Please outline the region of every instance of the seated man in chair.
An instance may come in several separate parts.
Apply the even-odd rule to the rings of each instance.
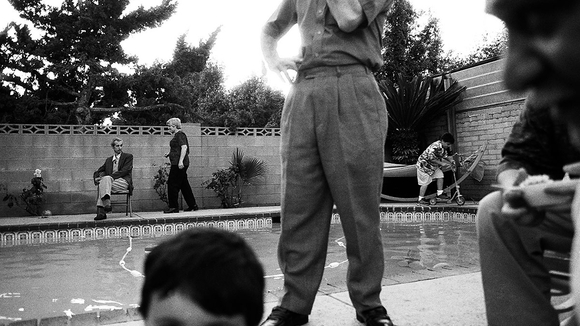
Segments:
[[[538,99],[532,94],[528,99],[501,152],[502,157],[497,170],[497,182],[507,190],[493,192],[480,201],[477,216],[481,269],[488,325],[520,325],[559,325],[559,317],[551,302],[549,269],[543,257],[546,250],[565,253],[570,252],[574,231],[570,211],[570,204],[559,207],[554,206],[537,208],[525,200],[521,191],[511,186],[518,184],[529,175],[546,175],[555,180],[564,178],[563,166],[580,160],[580,151],[571,145],[566,126],[552,118],[547,108],[538,104]]]
[[[123,146],[123,142],[120,138],[116,138],[110,143],[115,155],[106,159],[104,164],[93,173],[94,182],[98,187],[97,210],[97,215],[93,220],[102,220],[106,219],[106,213],[112,211],[110,197],[112,192],[116,192],[129,190],[131,192],[133,188],[132,181],[133,155],[122,151]]]

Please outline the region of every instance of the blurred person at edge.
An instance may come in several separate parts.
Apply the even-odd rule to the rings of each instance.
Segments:
[[[537,0],[487,0],[486,11],[504,21],[508,31],[508,47],[504,75],[504,81],[509,89],[519,91],[532,91],[540,106],[549,108],[553,116],[566,123],[570,139],[576,148],[580,148],[580,0],[559,1]],[[572,247],[572,289],[575,302],[580,302],[580,240],[575,236]],[[577,229],[580,216],[580,199],[577,195],[572,204],[572,219]],[[575,190],[573,186],[559,189],[551,189],[551,192],[563,194],[573,194]],[[580,305],[575,305],[576,315],[580,315]],[[526,313],[534,312],[535,307],[527,307]],[[578,168],[573,168],[571,172],[577,173]],[[541,325],[540,320],[532,324]]]

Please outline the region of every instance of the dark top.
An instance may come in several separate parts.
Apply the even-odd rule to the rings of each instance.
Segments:
[[[322,66],[335,66],[357,64],[361,64],[375,71],[379,69],[383,64],[381,52],[383,29],[388,11],[394,0],[360,0],[366,19],[359,28],[352,32],[346,33],[340,30],[336,21],[330,12],[325,0],[283,0],[280,5],[267,22],[263,32],[275,38],[285,34],[293,25],[298,24],[302,42],[302,54],[303,60],[299,70]]]
[[[129,191],[132,192],[133,188],[132,179],[133,159],[133,155],[129,153],[122,152],[119,158],[118,167],[118,171],[113,172],[113,156],[107,158],[102,166],[101,166],[95,171],[93,175],[93,179],[98,178],[96,177],[110,176],[114,179],[123,178],[128,182],[129,186]]]
[[[187,151],[185,157],[183,161],[184,166],[189,166],[189,157],[188,159],[189,151],[189,146],[187,137],[183,131],[179,130],[174,134],[174,136],[170,142],[170,147],[169,158],[171,165],[179,165],[179,160],[181,153],[181,145],[187,145]]]
[[[563,178],[564,173],[561,169],[564,165],[580,161],[580,153],[570,142],[565,124],[554,120],[548,108],[533,105],[533,100],[528,99],[520,116],[513,128],[501,152],[502,156],[497,172],[498,174],[507,169],[518,169],[523,166],[530,175],[546,174],[555,180]]]

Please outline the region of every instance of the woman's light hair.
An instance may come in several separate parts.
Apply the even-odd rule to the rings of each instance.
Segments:
[[[181,129],[181,120],[178,118],[170,118],[166,123],[168,126],[171,125],[175,126],[177,129]]]

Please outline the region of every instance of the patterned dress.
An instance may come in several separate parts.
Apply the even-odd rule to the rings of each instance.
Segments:
[[[443,141],[439,140],[434,142],[425,149],[421,155],[420,155],[416,164],[417,169],[431,176],[439,166],[438,164],[433,164],[432,160],[438,159],[440,160],[448,156],[447,151],[443,146],[442,142]]]

